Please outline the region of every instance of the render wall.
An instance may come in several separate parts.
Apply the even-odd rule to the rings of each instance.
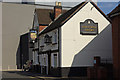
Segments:
[[[109,21],[102,15],[101,14],[93,5],[89,2],[79,11],[70,19],[61,27],[61,67],[80,67],[93,66],[93,62],[94,56],[99,56],[103,59],[108,60],[110,60],[109,63],[112,59],[112,38],[111,25]],[[80,32],[80,22],[84,22],[87,19],[91,19],[96,23],[98,23],[98,30],[99,34],[97,35],[81,35]]]
[[[20,47],[20,35],[24,34],[29,31],[29,30],[32,26],[33,21],[33,17],[35,6],[28,5],[18,4],[6,3],[2,3],[2,25],[3,23],[2,28],[2,65],[3,69],[7,70],[10,69],[14,69],[18,68],[16,66],[17,61],[16,60],[17,53],[18,55],[20,52],[19,45]]]

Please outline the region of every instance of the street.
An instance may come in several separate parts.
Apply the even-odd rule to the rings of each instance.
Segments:
[[[28,73],[29,72],[17,71],[3,71],[2,74],[2,80],[17,80],[15,79],[19,80],[23,79],[24,80],[39,80],[36,78],[31,76],[33,75]]]
[[[73,77],[69,78],[63,77],[59,77],[45,76],[38,74],[40,73],[31,72],[17,71],[3,71],[2,74],[2,80],[22,80],[20,79],[25,80],[87,80],[87,78],[83,77],[84,78],[78,77]]]

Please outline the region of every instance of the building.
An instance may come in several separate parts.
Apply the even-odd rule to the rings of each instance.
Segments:
[[[113,63],[114,77],[116,80],[119,80],[120,78],[120,63],[119,65],[120,57],[120,51],[119,46],[120,46],[119,42],[120,40],[119,36],[120,34],[119,30],[120,24],[120,4],[118,4],[118,6],[112,11],[108,14],[112,21],[112,37],[113,51]]]
[[[41,73],[44,74],[48,74],[66,76],[75,76],[73,75],[82,76],[86,76],[88,67],[93,67],[96,62],[94,59],[95,56],[99,56],[101,58],[101,62],[104,63],[105,60],[107,64],[108,63],[112,63],[112,32],[111,25],[110,21],[106,15],[92,2],[91,2],[86,1],[81,3],[69,10],[65,13],[59,16],[52,22],[46,27],[41,31],[39,33],[39,61],[41,68]]]
[[[45,28],[51,23],[59,16],[62,14],[63,14],[67,11],[66,8],[62,8],[61,3],[62,2],[56,2],[55,4],[57,5],[53,7],[55,9],[51,9],[47,8],[49,9],[37,8],[36,7],[35,12],[33,26],[33,30],[35,30],[39,33],[41,31]],[[40,68],[39,63],[40,65],[39,60],[39,56],[38,55],[39,51],[38,46],[40,46],[39,39],[36,39],[34,44],[33,55],[33,60],[34,70],[35,68],[37,72],[38,71],[42,72],[41,71],[41,69],[39,70],[38,69],[39,66]],[[30,41],[30,44],[32,44],[32,41]]]
[[[12,70],[10,69],[14,70],[18,68],[16,67],[21,65],[19,65],[20,62],[17,57],[19,56],[20,52],[20,36],[28,32],[29,32],[29,28],[32,27],[33,20],[35,7],[34,5],[19,4],[7,3],[0,3],[1,8],[2,8],[0,12],[0,14],[2,14],[1,18],[0,19],[2,20],[1,24],[2,22],[2,29],[1,33],[2,33],[1,37],[2,41],[2,58],[0,58],[2,62],[2,66],[1,66],[3,70]]]

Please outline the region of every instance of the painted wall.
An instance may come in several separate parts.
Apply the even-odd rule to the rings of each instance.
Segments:
[[[44,45],[44,47],[42,47],[43,49],[42,51],[47,51],[47,50],[57,50],[58,49],[58,43],[57,44],[55,44],[54,45],[51,43],[51,44],[46,44],[46,43],[44,43],[44,37],[46,34],[48,34],[49,36],[52,36],[52,38],[53,38],[54,35],[56,31],[56,34],[57,34],[57,42],[58,42],[58,30],[56,29],[47,33],[40,35],[39,40],[40,42],[39,43],[40,43],[40,47],[41,45],[43,46]],[[41,47],[40,50],[41,50]],[[42,44],[44,44],[42,45]],[[53,40],[53,39],[52,39]]]
[[[57,50],[58,49],[58,29],[56,29],[54,30],[44,34],[40,35],[39,40],[40,45],[39,50],[41,52],[52,50],[51,51],[53,50]],[[47,66],[46,69],[46,73],[48,74],[48,54],[47,53],[45,54],[40,54],[39,57],[39,61],[41,66]],[[53,36],[52,37],[51,41],[52,39],[52,43],[48,44],[44,43],[44,38],[47,33],[49,36]],[[51,54],[51,67],[54,67],[54,53],[55,55],[56,53],[58,58],[58,52],[54,52],[52,53]],[[56,42],[57,42],[55,45],[54,42],[55,37],[54,36],[56,32]],[[58,63],[58,59],[57,58],[57,63]],[[56,65],[58,66],[58,64]],[[43,73],[43,70],[42,71]]]
[[[61,67],[72,67],[89,66],[93,66],[93,57],[96,56],[101,56],[102,59],[112,60],[112,35],[110,22],[102,15],[101,14],[90,2],[87,4],[78,12],[67,22],[61,27],[61,59]],[[84,22],[87,19],[91,19],[96,23],[98,23],[98,30],[99,34],[97,35],[81,35],[80,32],[80,22]]]
[[[19,48],[18,50],[19,46],[20,36],[21,35],[29,31],[29,28],[33,27],[32,26],[33,20],[33,16],[35,8],[35,6],[28,5],[18,4],[6,3],[2,3],[2,25],[3,23],[2,28],[2,52],[3,50],[2,55],[2,65],[3,69],[7,70],[10,69],[16,69],[16,54],[20,53],[19,52]]]

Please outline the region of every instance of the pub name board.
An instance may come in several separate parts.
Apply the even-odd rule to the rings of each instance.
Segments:
[[[85,35],[97,35],[98,33],[98,23],[94,23],[94,21],[90,19],[85,20],[84,22],[80,22],[80,34]]]
[[[35,40],[37,37],[37,31],[35,29],[31,29],[30,32],[30,38],[31,40]]]

